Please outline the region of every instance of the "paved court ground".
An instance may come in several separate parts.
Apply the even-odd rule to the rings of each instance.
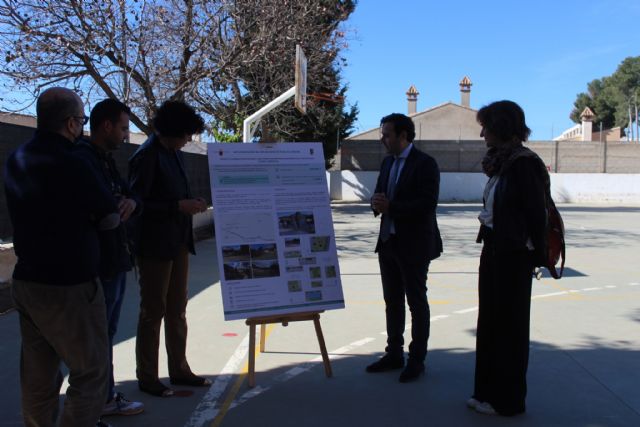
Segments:
[[[533,283],[531,344],[527,414],[512,418],[488,417],[469,411],[464,405],[473,388],[474,338],[477,309],[476,281],[480,246],[475,243],[479,204],[439,206],[439,220],[446,252],[432,263],[428,282],[432,324],[426,376],[416,383],[399,384],[396,373],[366,374],[363,368],[382,353],[385,345],[384,308],[376,256],[373,251],[378,225],[365,204],[335,204],[332,209],[347,309],[323,313],[321,321],[334,372],[333,378],[325,378],[312,324],[307,322],[269,327],[266,352],[257,356],[257,387],[249,390],[246,379],[248,328],[243,321],[223,321],[214,239],[200,242],[191,261],[188,358],[195,372],[209,376],[215,382],[210,389],[195,389],[192,397],[161,399],[140,393],[136,388],[134,352],[138,299],[136,278],[131,274],[115,350],[116,380],[129,399],[144,401],[147,410],[139,416],[107,418],[113,426],[528,426],[589,427],[640,426],[640,206],[560,205],[567,231],[567,270],[559,282],[547,277]],[[16,312],[0,316],[0,349],[1,371],[0,426],[21,426],[19,391],[19,336]],[[161,359],[161,376],[166,377],[166,361]]]

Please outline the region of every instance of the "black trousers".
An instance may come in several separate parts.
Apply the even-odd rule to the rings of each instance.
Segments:
[[[515,415],[525,411],[525,400],[527,391],[526,376],[528,366],[529,350],[530,309],[533,263],[531,254],[528,250],[503,253],[496,251],[490,236],[486,236],[480,260],[479,275],[479,310],[477,326],[474,398],[490,403],[497,412],[503,415]]]
[[[419,362],[423,362],[426,356],[430,327],[430,312],[427,297],[427,275],[430,261],[417,258],[399,245],[397,238],[393,236],[380,246],[378,253],[385,305],[387,334],[387,343],[386,352],[393,356],[403,356],[405,321],[405,297],[411,313],[411,342],[409,346],[409,357]]]

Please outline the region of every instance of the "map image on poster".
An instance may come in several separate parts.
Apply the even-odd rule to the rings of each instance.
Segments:
[[[208,144],[208,155],[214,213],[215,231],[225,320],[344,308],[344,302],[322,148],[320,143],[289,143],[261,144]]]

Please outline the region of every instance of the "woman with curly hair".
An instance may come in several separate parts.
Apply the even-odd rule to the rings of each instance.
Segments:
[[[211,384],[210,380],[196,375],[192,372],[186,359],[187,324],[186,317],[189,253],[195,254],[192,226],[192,216],[207,209],[205,200],[192,197],[180,149],[195,135],[204,131],[204,120],[188,105],[179,101],[167,101],[158,109],[153,121],[154,132],[130,159],[130,179],[132,190],[143,200],[143,211],[137,228],[135,249],[140,276],[139,280],[141,300],[136,343],[137,376],[139,389],[152,395],[164,397],[171,396],[174,392],[158,379],[158,359],[160,326],[163,319],[170,380],[172,384],[195,386],[206,386]]]

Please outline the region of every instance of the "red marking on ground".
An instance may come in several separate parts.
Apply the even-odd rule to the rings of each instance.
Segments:
[[[235,333],[224,333],[223,336],[228,337],[235,337],[239,334]]]

